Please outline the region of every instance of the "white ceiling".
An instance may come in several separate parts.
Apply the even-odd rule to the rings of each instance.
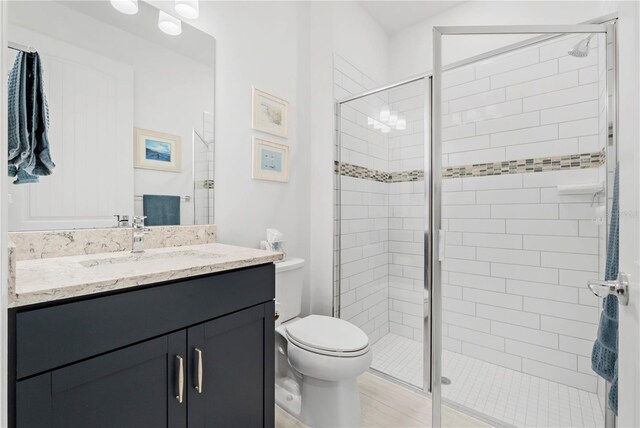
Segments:
[[[464,2],[462,1],[405,1],[401,0],[395,1],[388,0],[386,1],[360,1],[358,2],[380,25],[389,35],[419,22],[425,20],[446,10],[454,7]]]

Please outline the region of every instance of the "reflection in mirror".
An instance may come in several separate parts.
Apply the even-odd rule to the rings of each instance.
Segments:
[[[40,177],[36,184],[10,184],[9,228],[13,231],[110,227],[118,225],[115,216],[147,215],[147,225],[213,223],[215,39],[183,22],[181,34],[172,37],[158,29],[159,9],[139,0],[139,12],[133,16],[120,13],[106,1],[10,1],[8,8],[9,23],[7,33],[11,48],[7,50],[11,68],[21,49],[39,52],[43,69],[43,86],[48,105],[49,124],[48,137],[52,159],[57,164],[51,175]]]

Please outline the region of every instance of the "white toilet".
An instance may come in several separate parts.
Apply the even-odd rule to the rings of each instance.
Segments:
[[[360,402],[357,379],[371,364],[372,354],[367,335],[360,329],[347,321],[326,316],[314,315],[300,318],[304,259],[289,259],[276,264],[276,310],[279,316],[276,322],[276,359],[275,394],[277,404],[311,427],[359,427],[361,420]]]

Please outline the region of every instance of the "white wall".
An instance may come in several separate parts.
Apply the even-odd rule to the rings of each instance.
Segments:
[[[366,74],[367,80],[360,83],[365,87],[371,87],[371,83],[388,81],[387,52],[387,36],[378,24],[358,4],[350,2],[310,2],[310,101],[311,158],[313,167],[310,171],[310,191],[313,195],[310,201],[311,247],[311,292],[312,310],[317,313],[330,314],[332,307],[333,243],[334,219],[333,206],[333,172],[335,129],[334,103],[336,98],[347,94],[333,91],[334,53],[348,61],[352,66]]]
[[[307,122],[308,90],[308,61],[301,60],[309,51],[303,35],[308,29],[304,21],[308,19],[308,4],[288,2],[200,2],[200,19],[193,21],[194,26],[216,37],[216,112],[215,116],[216,162],[215,220],[218,226],[218,238],[220,242],[255,247],[265,238],[267,228],[276,228],[283,232],[289,255],[309,259],[309,158],[310,144],[307,128],[298,124]],[[291,165],[290,182],[285,184],[251,179],[251,147],[252,135],[259,135],[267,139],[286,144],[290,147]],[[252,85],[287,100],[290,104],[289,138],[283,139],[251,130],[251,97]],[[172,13],[173,2],[154,1],[155,5]],[[302,306],[309,308],[308,289]]]
[[[432,70],[432,30],[434,26],[471,25],[523,25],[546,24],[575,24],[599,17],[612,11],[607,1],[583,1],[579,2],[563,1],[556,2],[546,1],[468,1],[422,22],[411,26],[391,36],[389,43],[389,71],[392,82],[409,76],[426,72]],[[532,36],[502,36],[486,36],[476,37],[473,43],[469,43],[469,39],[451,37],[443,39],[443,65],[480,54]]]
[[[332,29],[332,48],[334,52],[344,58],[374,81],[380,84],[387,81],[389,65],[387,53],[389,48],[387,35],[379,25],[361,6],[354,2],[333,2],[328,6],[331,10],[331,21],[327,23]]]

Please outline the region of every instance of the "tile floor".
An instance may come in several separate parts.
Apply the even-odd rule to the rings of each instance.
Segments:
[[[361,398],[362,420],[362,427],[390,428],[431,427],[431,404],[429,398],[368,372],[361,375],[358,381]],[[442,428],[489,428],[490,426],[483,422],[449,407],[445,406],[442,412]],[[283,410],[276,406],[276,428],[308,428],[307,426]]]
[[[507,424],[523,427],[604,427],[604,419],[597,395],[564,385],[519,372],[449,351],[443,351],[443,375],[452,381],[451,385],[443,386],[443,398]],[[393,334],[387,334],[372,346],[374,354],[372,368],[414,385],[422,386],[422,343]]]

